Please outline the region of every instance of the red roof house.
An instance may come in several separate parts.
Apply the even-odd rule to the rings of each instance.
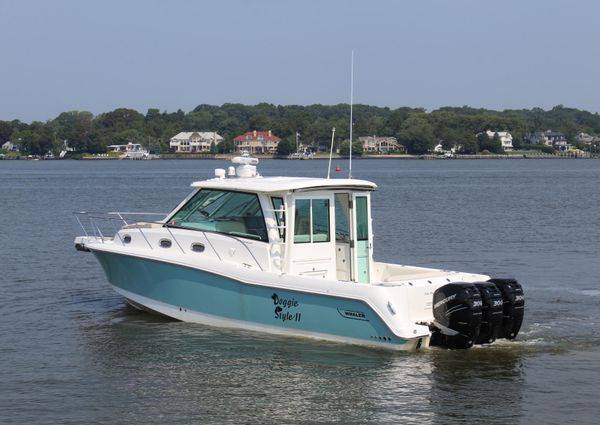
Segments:
[[[261,154],[268,153],[272,154],[276,152],[277,146],[281,139],[270,132],[272,131],[255,131],[245,133],[234,138],[234,144],[237,151],[243,151],[245,150],[252,154],[255,153]]]

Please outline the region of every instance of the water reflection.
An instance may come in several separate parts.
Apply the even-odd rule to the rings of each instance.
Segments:
[[[297,338],[273,336],[171,321],[120,305],[107,320],[93,319],[82,329],[92,375],[101,375],[104,387],[97,394],[102,405],[111,406],[111,412],[121,412],[125,421],[163,422],[167,418],[232,423],[294,422],[300,420],[311,422],[377,423],[438,423],[479,418],[487,422],[515,422],[521,410],[523,381],[522,356],[527,353],[516,345],[480,348],[464,351],[433,350],[423,353],[401,353]],[[489,409],[488,403],[494,403],[494,409]]]
[[[463,421],[471,422],[475,417],[479,423],[516,423],[521,413],[525,378],[523,366],[523,358],[526,353],[518,344],[478,347],[464,351],[431,350],[432,375],[431,408],[435,413],[435,423],[444,423]]]
[[[179,417],[200,421],[204,418],[219,423],[234,423],[293,422],[301,419],[311,422],[334,421],[348,423],[382,422],[395,421],[414,416],[415,407],[427,417],[427,395],[430,391],[427,357],[303,339],[281,337],[219,329],[198,325],[167,321],[142,313],[136,313],[125,307],[113,312],[113,317],[103,324],[91,323],[82,330],[87,346],[88,364],[95,374],[104,375],[103,383],[110,386],[98,392],[102,404],[123,412],[125,421],[134,421],[144,417],[146,422],[163,422],[164,418]]]

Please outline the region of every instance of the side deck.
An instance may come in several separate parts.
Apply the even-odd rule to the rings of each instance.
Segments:
[[[465,282],[485,281],[491,278],[486,275],[438,269],[410,266],[387,263],[373,262],[373,280],[372,284],[376,285],[391,286],[405,285],[436,284],[443,284],[452,282],[467,281]]]

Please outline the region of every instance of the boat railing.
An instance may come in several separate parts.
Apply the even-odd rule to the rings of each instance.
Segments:
[[[144,232],[144,229],[148,229],[153,227],[153,225],[162,226],[165,224],[165,220],[156,220],[138,221],[139,217],[155,218],[158,216],[165,218],[168,214],[160,213],[136,212],[98,212],[80,211],[73,213],[79,225],[83,231],[86,237],[93,237],[103,242],[113,240],[112,235],[117,235],[122,245],[125,245],[125,241],[121,237],[119,230],[128,226],[139,231],[150,249],[154,249],[148,238]],[[218,259],[222,262],[224,261],[222,257],[214,246],[209,235],[215,234],[235,240],[244,247],[260,270],[264,269],[252,251],[243,240],[243,239],[234,235],[224,233],[201,230],[201,232]],[[165,226],[171,237],[175,242],[184,255],[187,253],[171,229],[171,226]],[[136,217],[135,223],[130,220],[130,217]]]
[[[199,231],[204,237],[208,243],[215,255],[219,260],[219,261],[224,262],[222,255],[218,251],[213,244],[211,240],[210,235],[217,235],[231,239],[232,239],[242,245],[249,254],[255,263],[258,268],[262,271],[264,271],[263,267],[247,244],[242,238],[232,234],[212,231],[201,229],[194,229],[195,231]],[[183,249],[182,243],[180,244],[175,235],[171,230],[173,228],[177,228],[177,226],[173,226],[168,224],[165,227],[171,236],[182,252],[184,254],[188,253]]]
[[[117,234],[118,230],[124,226],[131,225],[131,217],[135,217],[137,223],[140,217],[146,217],[151,219],[146,223],[150,224],[154,223],[162,225],[162,221],[156,219],[156,217],[165,217],[168,215],[164,213],[136,212],[101,212],[79,211],[73,213],[79,225],[83,231],[86,237],[93,237],[98,238],[103,241],[111,238],[104,235],[112,235]]]

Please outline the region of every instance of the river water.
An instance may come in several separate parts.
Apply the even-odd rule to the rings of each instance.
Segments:
[[[402,423],[435,424],[466,423],[531,424],[598,423],[600,383],[600,160],[534,160],[428,161],[354,160],[353,177],[373,180],[379,187],[373,198],[376,260],[517,277],[526,293],[526,317],[518,340],[464,351],[433,350],[410,354],[302,339],[214,328],[172,321],[136,311],[109,288],[101,268],[90,254],[75,252],[72,242],[78,231],[73,210],[169,212],[190,191],[189,182],[211,177],[214,168],[228,165],[222,161],[0,161],[0,424],[97,423]],[[258,166],[263,175],[325,176],[327,161],[264,161]],[[345,170],[348,164],[336,161]]]

